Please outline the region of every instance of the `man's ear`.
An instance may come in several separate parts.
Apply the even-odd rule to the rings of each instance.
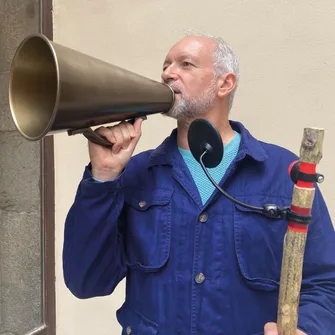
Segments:
[[[228,95],[235,89],[236,85],[236,77],[234,73],[228,73],[219,77],[217,84],[218,86],[218,92],[217,94],[219,98],[223,98]]]

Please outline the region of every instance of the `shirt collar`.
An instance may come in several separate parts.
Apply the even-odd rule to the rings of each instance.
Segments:
[[[268,157],[260,142],[252,136],[248,130],[244,127],[242,123],[235,121],[229,121],[233,129],[238,132],[241,136],[241,142],[238,155],[242,159],[247,155],[256,161],[260,162],[265,161]],[[168,137],[150,154],[148,163],[149,167],[157,165],[169,165],[174,166],[180,154],[177,147],[177,128],[170,133],[172,134]]]
[[[255,160],[256,161],[261,162],[265,161],[268,157],[268,156],[263,147],[260,141],[259,141],[254,137],[250,134],[250,133],[244,126],[241,122],[234,121],[230,121],[231,127],[232,125],[233,130],[237,131],[241,136],[241,143],[239,151],[239,154],[244,154],[249,156]]]

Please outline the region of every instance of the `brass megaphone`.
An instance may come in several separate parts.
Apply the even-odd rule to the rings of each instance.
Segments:
[[[27,37],[23,40],[15,52],[11,67],[9,79],[9,102],[11,115],[17,129],[24,138],[33,141],[39,140],[45,136],[65,131],[70,135],[81,133],[90,140],[101,145],[113,145],[105,139],[94,133],[90,127],[145,116],[152,114],[168,112],[174,103],[174,92],[168,85],[152,80],[69,48],[52,42],[42,34],[35,34]]]

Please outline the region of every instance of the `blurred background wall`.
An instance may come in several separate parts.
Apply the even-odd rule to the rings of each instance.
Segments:
[[[321,187],[331,213],[335,215],[334,203],[335,195],[332,190],[335,180],[334,166],[335,123],[333,94],[335,75],[335,2],[330,0],[313,1],[309,0],[281,1],[210,0],[206,1],[189,0],[179,1],[140,0],[134,1],[98,0],[54,0],[54,41],[159,81],[164,58],[170,47],[190,29],[221,36],[232,45],[240,60],[241,77],[230,119],[242,121],[256,138],[284,146],[298,154],[304,126],[325,127],[324,156],[318,169],[326,178]],[[115,293],[110,297],[81,301],[72,296],[64,286],[61,267],[61,256],[65,216],[72,202],[85,165],[88,163],[87,142],[81,134],[70,138],[65,134],[55,135],[56,211],[56,264],[57,310],[57,335],[120,334],[120,328],[116,321],[115,312],[121,305],[124,297],[124,283],[120,284]],[[143,125],[143,135],[136,152],[157,146],[175,126],[175,122],[160,115],[150,117]]]

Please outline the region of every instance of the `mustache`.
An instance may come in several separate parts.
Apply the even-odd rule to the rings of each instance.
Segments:
[[[167,81],[169,82],[165,82],[166,84],[170,86],[172,90],[176,93],[183,93],[183,90],[182,89],[177,83],[173,82],[169,81],[171,82]]]

